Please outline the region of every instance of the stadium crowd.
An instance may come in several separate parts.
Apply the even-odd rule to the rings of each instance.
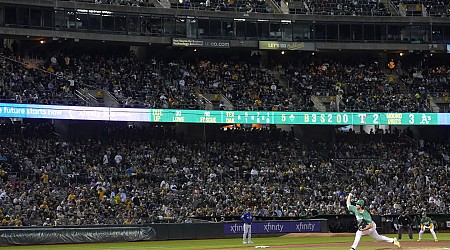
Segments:
[[[177,0],[178,1],[168,1],[171,8],[190,9],[213,11],[222,11],[245,12],[249,13],[252,12],[265,13],[269,13],[273,12],[271,8],[263,1],[259,0],[211,0],[182,0],[181,2]],[[74,0],[80,2],[96,4],[100,4],[117,5],[123,6],[142,7],[153,7],[160,6],[161,3],[155,5],[156,1],[144,0]],[[62,0],[65,1],[75,1],[73,0]]]
[[[329,0],[315,1],[307,0],[303,1],[308,5],[310,10],[312,14],[327,15],[335,15],[358,16],[390,16],[391,14],[388,8],[386,8],[382,2],[377,0],[364,1],[334,0]]]
[[[286,77],[292,86],[302,95],[330,96],[332,100],[329,106],[331,111],[371,111],[376,112],[380,111],[407,112],[423,112],[428,111],[427,102],[428,92],[444,92],[449,88],[447,81],[448,74],[445,67],[441,67],[438,75],[431,71],[428,78],[426,86],[413,84],[417,82],[417,76],[414,72],[423,72],[417,68],[411,69],[411,74],[405,73],[404,78],[400,78],[399,75],[387,73],[385,67],[380,67],[377,62],[368,63],[366,62],[362,63],[352,62],[347,64],[339,61],[321,58],[303,66],[289,67],[285,70]]]
[[[237,109],[246,110],[272,110],[301,108],[305,107],[295,95],[289,96],[287,91],[274,76],[270,69],[258,67],[252,64],[233,61],[225,61],[215,62],[208,60],[203,60],[191,64],[178,61],[171,61],[166,63],[153,59],[148,63],[138,60],[132,52],[129,56],[101,56],[85,55],[78,57],[58,54],[49,58],[43,67],[47,72],[34,68],[28,68],[20,63],[4,58],[3,63],[3,82],[0,86],[0,99],[21,103],[41,103],[54,104],[73,97],[73,90],[70,84],[79,87],[97,88],[107,90],[115,96],[123,107],[204,109],[205,102],[195,94],[200,93],[221,93],[229,99]],[[71,104],[77,104],[71,98]]]
[[[290,10],[290,14],[340,15],[351,16],[386,16],[397,15],[401,6],[407,11],[406,15],[411,15],[409,12],[414,13],[413,15],[424,15],[422,9],[425,9],[426,16],[443,17],[448,17],[450,14],[450,4],[448,1],[428,0],[392,0],[388,1],[392,8],[396,10],[397,14],[391,13],[390,9],[386,7],[384,2],[377,0],[362,1],[338,0],[323,0],[319,1],[305,0],[284,1],[282,2],[287,2]],[[257,0],[198,0],[185,0],[181,1],[170,1],[172,8],[195,9],[217,11],[253,12],[264,13],[273,13],[272,8],[263,1]],[[149,0],[61,0],[64,1],[72,1],[97,4],[104,4],[139,7],[155,7],[155,4]],[[276,0],[279,6],[282,0]]]
[[[89,139],[78,139],[71,142],[63,141],[54,135],[52,124],[35,125],[0,125],[1,140],[0,155],[0,221],[3,226],[48,225],[136,224],[158,222],[185,222],[197,217],[219,218],[223,216],[238,216],[248,207],[254,207],[257,216],[274,217],[314,216],[324,214],[346,214],[345,197],[353,186],[359,190],[358,196],[365,199],[372,214],[389,215],[407,208],[412,212],[425,208],[430,213],[450,213],[448,165],[450,151],[449,144],[429,143],[422,141],[415,143],[398,130],[358,135],[351,132],[337,135],[336,143],[302,142],[294,138],[292,132],[286,132],[276,129],[235,129],[219,132],[216,136],[205,141],[186,140],[169,126],[156,126],[136,127],[109,125],[103,129],[101,140]]]
[[[161,60],[153,58],[148,61],[139,60],[132,52],[125,56],[88,54],[76,55],[58,53],[44,58],[42,65],[34,65],[16,57],[11,57],[11,51],[4,48],[0,71],[0,99],[8,102],[49,104],[86,105],[84,101],[75,95],[75,90],[79,88],[99,89],[111,93],[122,107],[147,108],[205,109],[208,102],[201,94],[221,94],[228,99],[235,110],[273,110],[312,111],[314,105],[310,100],[310,95],[330,97],[329,110],[336,111],[350,111],[354,110],[369,111],[420,112],[430,111],[427,98],[437,96],[448,96],[450,71],[447,66],[421,67],[414,65],[390,72],[378,63],[364,61],[356,63],[324,57],[312,57],[304,64],[283,66],[274,64],[271,68],[261,66],[259,62],[234,59],[200,59],[187,61],[179,60]]]

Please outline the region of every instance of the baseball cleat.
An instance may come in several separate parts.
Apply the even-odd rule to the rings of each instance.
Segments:
[[[438,242],[438,239],[436,237],[435,242]]]
[[[253,244],[254,242],[253,241],[249,241],[248,244]]]
[[[247,244],[247,242],[243,241],[243,244]]]
[[[418,242],[422,241],[421,240],[420,237],[417,241]]]
[[[400,248],[401,247],[400,243],[397,239],[397,238],[392,239],[395,241],[393,242],[394,244],[395,245]]]

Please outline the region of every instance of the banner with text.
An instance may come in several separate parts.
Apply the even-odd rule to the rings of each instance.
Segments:
[[[177,38],[173,38],[172,41],[172,46],[183,47],[191,47],[212,48],[230,48],[230,41],[228,40],[211,40],[197,39]]]
[[[283,233],[296,233],[317,232],[321,232],[321,221],[268,221],[264,222],[256,222],[252,224],[252,234],[260,234]],[[243,234],[243,222],[236,222],[234,223],[224,223],[224,234]]]
[[[315,45],[314,43],[304,42],[290,42],[270,41],[259,41],[259,49],[264,50],[294,50],[311,51],[315,51]]]
[[[294,124],[317,125],[450,125],[450,113],[386,113],[360,112],[356,113],[336,112],[302,112],[280,111],[252,111],[198,110],[160,109],[122,108],[98,107],[72,106],[44,105],[4,103],[0,103],[0,117],[17,118],[57,119],[80,120],[117,121],[161,122],[178,123],[191,123],[236,124]]]

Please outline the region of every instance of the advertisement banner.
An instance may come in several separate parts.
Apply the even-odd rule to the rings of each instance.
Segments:
[[[265,222],[256,222],[252,224],[252,233],[257,234],[264,234],[287,233],[296,233],[317,232],[321,232],[321,221],[267,221]],[[243,234],[243,222],[235,222],[233,223],[224,223],[224,234]]]
[[[259,41],[259,49],[264,50],[294,50],[311,51],[315,51],[315,43],[305,42],[290,42],[270,41]]]
[[[172,41],[172,46],[183,47],[192,47],[213,48],[230,48],[230,41],[228,40],[210,40],[198,39],[178,38],[173,38]]]
[[[81,120],[121,121],[159,122],[182,123],[200,123],[204,124],[208,123],[221,124],[294,124],[317,125],[432,125],[450,125],[450,113],[386,113],[360,112],[356,113],[344,112],[303,112],[281,111],[256,111],[200,110],[164,109],[115,108],[105,107],[66,106],[50,105],[20,104],[8,103],[0,103],[0,117],[15,118],[54,119]]]

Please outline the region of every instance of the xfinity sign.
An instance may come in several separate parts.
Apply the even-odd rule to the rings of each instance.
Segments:
[[[316,220],[309,221],[277,221],[255,222],[252,225],[252,233],[259,234],[265,234],[288,233],[321,232],[321,222],[324,221]],[[240,222],[235,222],[233,223],[224,223],[224,234],[243,234],[243,224]]]

